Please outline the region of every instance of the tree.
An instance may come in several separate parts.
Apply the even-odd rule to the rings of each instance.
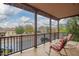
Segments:
[[[46,33],[46,27],[44,26],[41,26],[37,29],[41,32],[39,33]]]
[[[47,33],[50,33],[50,27],[48,26],[47,25],[45,29],[47,30]]]
[[[59,27],[59,32],[63,33],[67,33],[68,32],[66,26],[66,24],[61,24],[59,25],[60,29]]]
[[[16,26],[15,32],[16,30],[16,34],[23,34],[24,32],[24,28],[21,26],[17,27]]]
[[[34,29],[32,25],[26,25],[25,28],[25,33],[33,33],[34,31]]]
[[[73,40],[75,41],[79,41],[79,24],[78,26],[79,21],[79,17],[73,17],[69,19],[67,23],[67,28],[68,32],[73,34]]]

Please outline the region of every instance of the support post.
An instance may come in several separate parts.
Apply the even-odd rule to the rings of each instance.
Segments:
[[[58,36],[58,40],[59,38],[59,19],[57,22],[58,24],[57,23],[58,30],[58,34],[57,32]]]
[[[34,47],[37,48],[37,11],[35,11],[35,34],[34,43]]]
[[[50,23],[49,21],[50,25],[50,41],[51,43],[51,39],[52,29],[51,24],[52,26],[51,17],[50,19]]]

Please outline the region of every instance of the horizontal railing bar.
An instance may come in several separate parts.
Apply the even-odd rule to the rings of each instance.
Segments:
[[[9,38],[15,37],[26,36],[34,36],[34,34],[21,34],[21,35],[9,36],[1,36],[0,38],[8,38],[11,37]],[[36,35],[41,35],[48,34],[50,33],[39,33]]]

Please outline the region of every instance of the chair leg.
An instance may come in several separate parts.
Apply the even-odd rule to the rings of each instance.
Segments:
[[[45,49],[45,44],[43,44],[43,49]]]
[[[49,55],[48,53],[49,57],[51,53],[51,47],[49,50]]]
[[[66,55],[67,57],[68,55],[65,48],[64,47],[64,51]]]
[[[61,56],[64,56],[59,52],[57,53]]]

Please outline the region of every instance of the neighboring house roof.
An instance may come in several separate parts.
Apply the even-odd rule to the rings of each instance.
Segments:
[[[15,31],[15,28],[0,28],[0,32],[4,32],[11,31]]]

